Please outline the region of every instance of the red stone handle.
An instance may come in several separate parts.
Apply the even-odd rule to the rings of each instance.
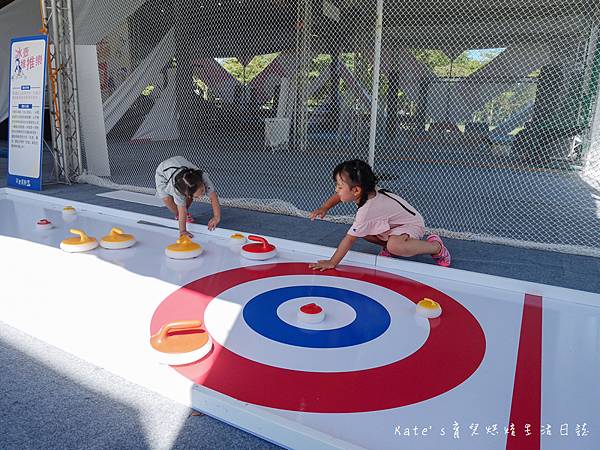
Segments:
[[[263,248],[268,248],[269,244],[267,240],[264,238],[259,236],[253,235],[249,235],[248,238],[250,240],[262,243],[263,244]]]

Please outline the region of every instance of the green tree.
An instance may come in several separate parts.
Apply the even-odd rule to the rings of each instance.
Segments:
[[[487,102],[482,110],[474,113],[473,120],[479,122],[486,122],[491,126],[497,126],[512,115],[520,111],[528,105],[535,101],[537,86],[536,82],[529,82],[525,81],[517,84],[511,89],[501,93],[491,100]]]
[[[237,58],[233,57],[221,59],[218,60],[224,69],[242,84],[248,84],[270,64],[274,60],[278,57],[280,53],[271,53],[273,54],[257,55],[244,67]]]
[[[468,77],[490,62],[506,49],[499,48],[497,49],[490,49],[479,51],[476,54],[469,50],[462,53],[452,62],[441,50],[419,49],[413,49],[412,52],[416,59],[424,63],[433,71],[435,75],[441,78],[450,77]]]
[[[245,81],[247,85],[249,83],[257,76],[279,56],[280,52],[275,53],[255,56],[248,64],[246,67],[245,76]]]
[[[237,58],[233,57],[229,58],[224,58],[219,61],[223,68],[236,79],[241,82],[243,82],[243,76],[244,68]]]
[[[449,72],[450,60],[443,52],[439,50],[417,49],[413,49],[412,52],[416,59],[424,63],[439,77],[443,77],[448,76]]]

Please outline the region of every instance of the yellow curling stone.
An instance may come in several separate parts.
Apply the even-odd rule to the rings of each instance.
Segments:
[[[213,345],[212,340],[206,330],[201,321],[193,320],[185,320],[170,323],[163,325],[159,331],[151,337],[150,342],[154,356],[161,364],[176,365],[180,365],[189,364],[205,357],[210,351]]]
[[[235,233],[230,236],[229,243],[231,248],[235,250],[241,248],[241,246],[245,244],[247,241],[246,237],[243,234],[239,233]]]
[[[441,306],[433,300],[428,298],[424,298],[423,300],[419,301],[416,307],[416,313],[421,316],[430,319],[436,318],[440,316],[442,312]]]
[[[194,258],[200,255],[203,251],[201,245],[194,242],[186,235],[182,235],[176,242],[175,244],[172,244],[166,247],[165,252],[166,256],[173,259],[189,259]]]
[[[123,230],[119,228],[115,227],[111,229],[109,234],[103,237],[100,241],[100,246],[106,249],[123,249],[128,248],[132,246],[136,243],[134,236],[129,234],[125,234]]]
[[[64,251],[73,253],[78,252],[83,252],[91,250],[98,246],[98,241],[93,237],[88,236],[87,234],[80,230],[76,229],[69,229],[70,233],[77,235],[78,237],[67,238],[61,242],[60,247]]]

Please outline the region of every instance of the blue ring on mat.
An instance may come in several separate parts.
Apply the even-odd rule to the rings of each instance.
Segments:
[[[251,299],[245,306],[243,310],[243,317],[246,323],[255,331],[268,339],[300,347],[317,348],[336,348],[357,345],[370,341],[378,337],[387,330],[391,322],[391,318],[387,310],[380,303],[365,295],[352,291],[335,287],[317,286],[294,286],[270,290],[260,294]],[[277,314],[278,307],[285,302],[298,297],[321,297],[334,299],[345,303],[354,309],[356,313],[356,317],[354,321],[346,326],[330,330],[316,330],[297,327],[284,322]]]

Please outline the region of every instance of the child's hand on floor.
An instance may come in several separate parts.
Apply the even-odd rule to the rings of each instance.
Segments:
[[[326,214],[328,210],[325,208],[321,207],[313,211],[309,214],[309,217],[311,221],[317,218],[322,219],[323,219]]]
[[[337,266],[330,260],[320,260],[316,263],[309,264],[309,268],[316,270],[324,271],[326,270],[333,269]]]
[[[219,218],[214,217],[210,219],[208,223],[208,229],[209,231],[213,231],[216,228],[220,221],[220,218]]]

